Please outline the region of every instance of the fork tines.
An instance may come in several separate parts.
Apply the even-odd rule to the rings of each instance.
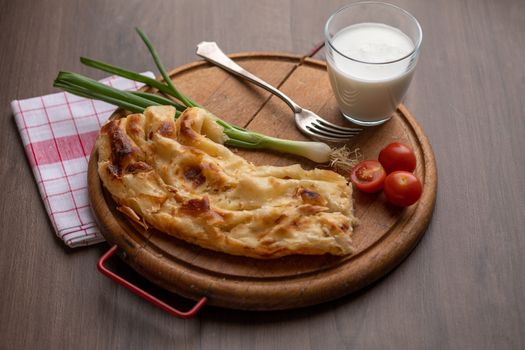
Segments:
[[[356,135],[363,129],[359,128],[352,128],[339,126],[324,120],[317,119],[308,124],[306,127],[311,133],[319,135],[321,137],[328,139],[334,139],[331,141],[339,142],[343,141]]]

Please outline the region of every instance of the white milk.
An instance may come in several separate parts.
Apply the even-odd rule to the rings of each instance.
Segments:
[[[402,58],[414,51],[414,44],[410,38],[398,29],[384,24],[376,23],[359,23],[345,28],[338,32],[332,39],[332,44],[344,57],[335,52],[328,56],[328,70],[332,86],[341,110],[345,115],[363,122],[371,122],[383,120],[390,117],[403,98],[409,85],[414,71],[415,63],[409,58],[394,63],[384,64],[368,64],[354,61],[347,58],[349,57],[355,60],[372,63],[388,62]]]

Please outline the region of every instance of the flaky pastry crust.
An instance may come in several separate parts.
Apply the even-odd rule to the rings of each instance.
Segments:
[[[98,173],[104,185],[117,203],[119,211],[146,229],[150,227],[202,247],[231,254],[265,259],[294,254],[321,254],[346,255],[352,252],[351,236],[354,219],[352,205],[352,189],[344,178],[332,171],[318,169],[304,170],[298,164],[284,167],[253,165],[221,144],[224,135],[214,116],[205,110],[198,108],[189,108],[175,121],[175,109],[170,106],[148,107],[143,114],[131,114],[124,118],[110,121],[102,127],[96,146],[98,150]]]

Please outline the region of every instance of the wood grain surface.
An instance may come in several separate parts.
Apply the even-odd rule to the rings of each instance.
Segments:
[[[322,27],[328,15],[346,2],[337,0],[317,1],[169,1],[105,0],[81,1],[51,0],[0,0],[0,60],[2,124],[0,131],[0,185],[3,190],[0,205],[0,275],[3,283],[0,298],[0,349],[134,349],[155,348],[208,349],[470,349],[521,349],[525,347],[525,177],[525,69],[522,61],[525,56],[525,2],[518,0],[440,0],[432,1],[400,0],[392,1],[413,13],[420,20],[424,33],[421,57],[405,103],[426,131],[435,152],[440,182],[435,213],[425,236],[407,260],[389,275],[362,291],[336,301],[293,311],[247,312],[208,307],[196,318],[188,321],[172,318],[96,272],[96,260],[108,248],[104,244],[84,249],[68,250],[55,238],[40,199],[9,108],[9,101],[54,92],[51,83],[59,69],[73,70],[99,78],[105,76],[80,65],[78,56],[86,55],[142,71],[154,68],[132,28],[140,25],[156,43],[165,64],[171,68],[194,60],[195,45],[202,40],[216,40],[226,52],[257,51],[282,51],[303,54],[322,39]],[[116,258],[110,266],[147,290],[181,308],[189,303],[148,283]]]
[[[351,256],[289,256],[278,259],[263,260],[230,255],[199,248],[151,228],[147,229],[134,224],[118,210],[110,194],[104,190],[98,171],[98,149],[93,149],[88,170],[88,183],[90,200],[98,225],[108,242],[118,246],[121,258],[143,276],[158,285],[177,294],[197,301],[206,296],[209,305],[248,310],[277,310],[304,307],[332,300],[356,291],[379,279],[398,265],[411,251],[423,235],[432,215],[436,199],[437,171],[431,146],[424,132],[405,106],[401,105],[388,123],[380,127],[366,129],[357,137],[350,139],[346,145],[351,149],[359,148],[364,159],[376,158],[383,147],[394,141],[410,145],[419,161],[415,173],[423,182],[424,191],[417,205],[402,209],[387,204],[382,194],[366,194],[357,192],[353,195],[355,215],[359,222],[354,229],[352,238],[354,250]],[[255,124],[263,125],[264,132],[279,130],[280,137],[288,139],[307,139],[296,130],[293,115],[288,106],[275,97],[270,98],[256,90],[247,89],[247,83],[230,76],[223,79],[224,71],[203,61],[199,61],[173,69],[169,76],[180,86],[191,82],[195,91],[192,97],[199,101],[207,101],[203,106],[211,111],[224,110],[227,117],[232,101],[237,101],[253,110],[249,121],[239,120],[249,130]],[[265,53],[245,53],[230,56],[240,65],[264,80],[278,80],[283,91],[294,100],[307,99],[300,104],[335,124],[343,122],[330,86],[325,62],[299,56]],[[300,157],[285,156],[276,153],[243,151],[243,157],[256,164],[300,164],[304,167],[313,167],[312,162]],[[198,89],[216,81],[222,81],[220,90]],[[120,108],[110,118],[126,117],[126,112]],[[239,84],[227,84],[233,79]]]

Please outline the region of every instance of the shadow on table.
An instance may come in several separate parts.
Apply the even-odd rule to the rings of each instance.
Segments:
[[[313,315],[318,316],[323,314],[332,312],[337,309],[343,306],[358,302],[377,284],[380,283],[386,276],[364,288],[358,291],[335,300],[315,305],[299,308],[283,310],[267,311],[255,311],[235,310],[222,308],[211,306],[206,306],[200,314],[202,318],[219,322],[235,323],[240,325],[246,324],[248,319],[251,325],[256,324],[274,323],[278,322],[295,321],[312,317]]]
[[[214,322],[223,322],[242,325],[248,323],[252,325],[305,319],[314,315],[318,316],[361,301],[363,297],[379,284],[393,275],[403,267],[398,266],[376,281],[366,287],[348,295],[335,300],[316,305],[294,309],[271,311],[248,311],[223,308],[206,305],[194,319],[207,320]],[[168,291],[148,281],[126,264],[119,258],[114,257],[106,264],[110,269],[133,284],[178,309],[184,311],[191,309],[196,301],[189,300]],[[135,295],[133,297],[156,312],[164,314],[169,319],[174,317]],[[91,248],[97,250],[100,256],[110,248],[107,244],[99,244]],[[106,305],[124,313],[129,312],[128,307]],[[108,284],[113,284],[124,291],[124,287],[118,285],[100,274],[100,278],[106,279]],[[405,259],[412,254],[413,250],[398,264],[402,265]],[[139,318],[148,319],[151,315]],[[135,314],[135,322],[139,320]],[[107,304],[108,300],[101,301]],[[418,247],[419,241],[414,248]],[[126,290],[125,293],[132,293]]]
[[[250,311],[229,309],[206,305],[195,318],[220,322],[236,323],[240,325],[245,324],[248,319],[250,324],[259,324],[280,322],[288,320],[298,320],[310,317],[314,314],[318,315],[336,310],[342,306],[354,303],[359,302],[362,297],[393,272],[391,272],[382,278],[368,286],[356,292],[332,301],[312,306],[295,309],[271,311]],[[195,302],[172,293],[146,280],[131,268],[118,258],[112,258],[107,264],[110,269],[137,286],[149,293],[166,302],[176,308],[183,311],[189,310]],[[127,313],[131,312],[128,307],[119,306],[118,300],[116,305],[109,305],[110,301],[102,292],[101,297],[101,303],[112,309],[115,307],[117,312]],[[169,318],[175,318],[164,311],[152,305],[137,296],[132,296],[157,312],[165,314]],[[101,255],[107,248],[107,244],[97,245]],[[108,284],[116,284],[100,274],[100,278],[106,279]],[[134,323],[138,321],[137,315],[134,315]],[[139,317],[147,322],[148,317]],[[124,291],[124,287],[118,286],[120,288]]]

